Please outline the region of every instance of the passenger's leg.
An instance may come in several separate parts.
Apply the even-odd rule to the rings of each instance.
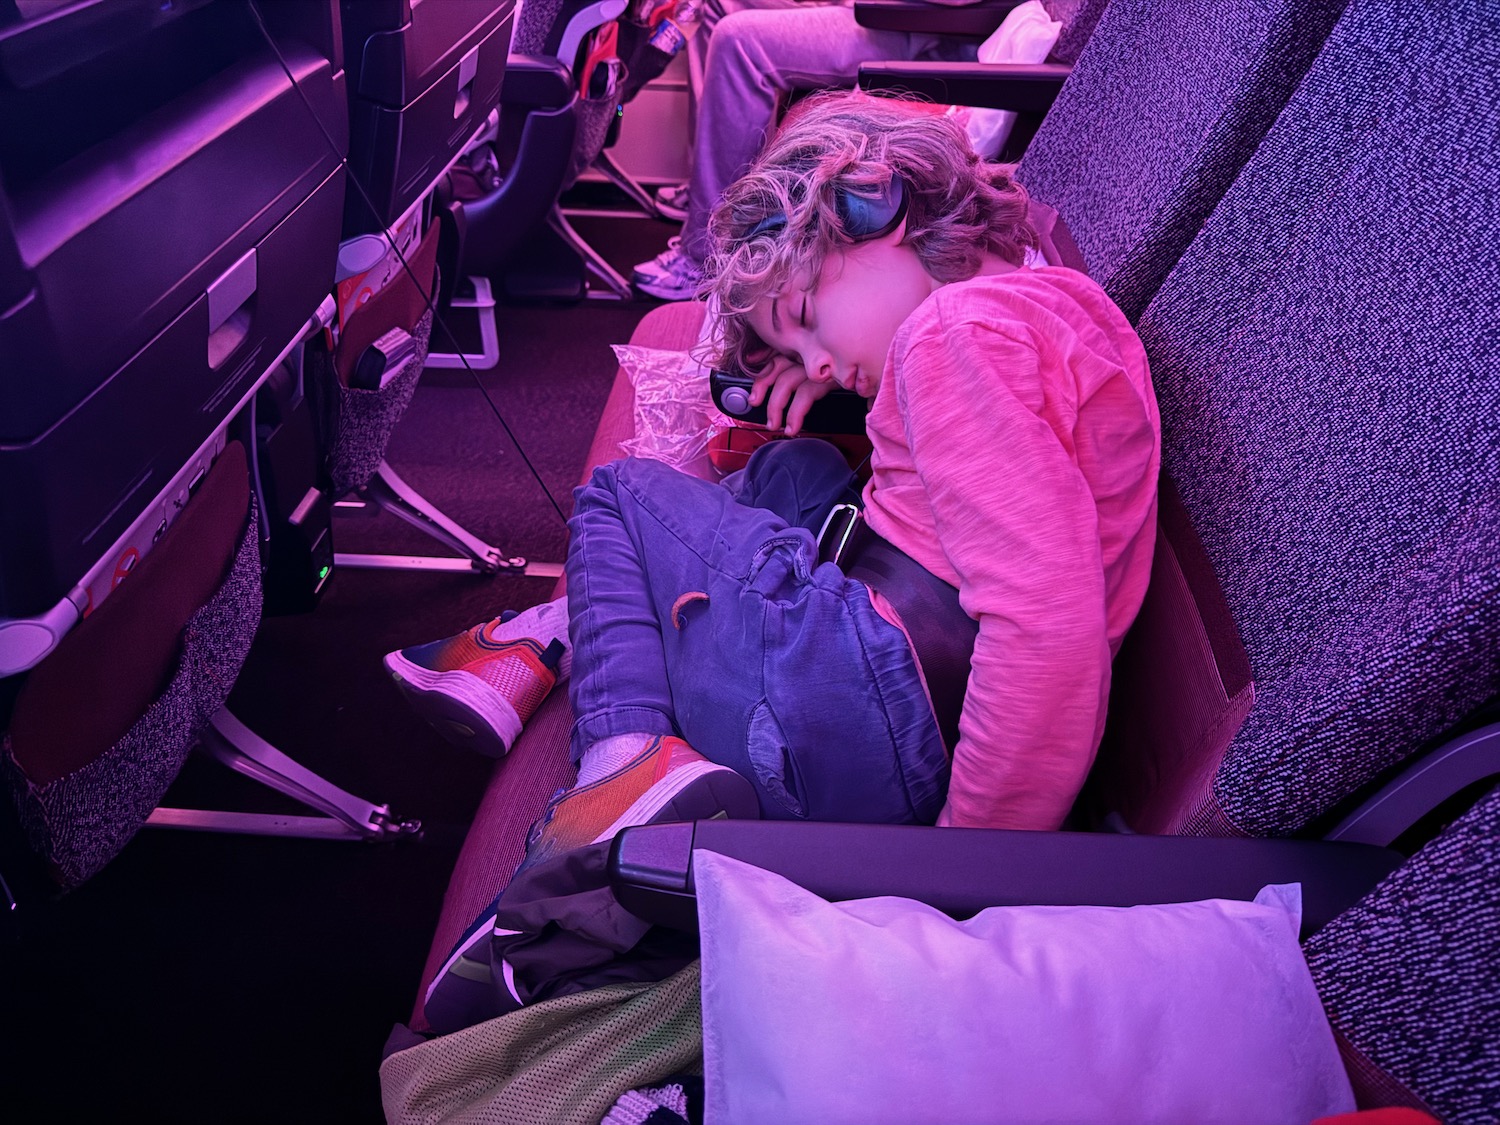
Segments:
[[[851,8],[833,4],[794,3],[784,7],[747,6],[728,11],[714,26],[700,52],[701,96],[694,97],[693,151],[687,215],[681,235],[660,256],[635,268],[633,280],[642,291],[665,300],[689,299],[695,296],[707,250],[707,220],[724,189],[744,172],[773,130],[781,97],[791,89],[851,85],[862,62],[883,59],[910,59],[932,49],[938,37],[866,29],[856,24]]]
[[[746,467],[725,477],[721,483],[739,503],[772,511],[788,523],[815,532],[820,530],[831,509],[838,504],[861,504],[860,488],[856,477],[843,454],[829,442],[808,438],[769,441],[753,453]]]
[[[691,156],[696,135],[697,105],[702,95],[708,49],[717,23],[730,13],[748,9],[783,9],[839,0],[705,0],[701,7],[700,25],[696,35],[689,39],[686,51],[688,71],[688,122],[687,141],[689,153],[689,177],[691,173]],[[689,181],[659,187],[655,197],[657,205],[663,215],[681,222],[686,218],[689,194]],[[669,252],[676,249],[676,242],[669,244]],[[648,269],[652,263],[643,263],[641,269]]]
[[[816,531],[820,529],[835,504],[861,503],[857,479],[842,454],[829,443],[811,439],[772,441],[755,452],[745,468],[725,477],[720,485],[740,504],[769,510],[790,525]],[[639,732],[611,736],[592,743],[579,758],[578,785],[596,782],[625,767],[638,755],[644,735]]]
[[[820,0],[707,0],[702,6],[701,24],[697,34],[689,41],[687,49],[689,76],[689,139],[695,137],[697,103],[703,94],[708,49],[718,24],[726,15],[745,10],[767,10],[797,8],[809,6]],[[839,0],[826,0],[836,4]]]
[[[387,654],[384,659],[386,669],[416,711],[455,745],[494,757],[506,755],[524,725],[559,679],[568,677],[571,660],[567,634],[568,618],[565,600],[559,599],[516,613],[506,613],[449,638],[408,647]]]
[[[864,587],[830,566],[818,567],[812,533],[766,510],[738,503],[730,492],[648,461],[624,461],[600,468],[578,495],[567,567],[574,665],[570,690],[576,718],[573,741],[575,759],[596,742],[622,734],[682,735],[698,753],[752,781],[764,816],[865,821],[931,821],[941,804],[946,781],[946,756],[905,636],[875,613]]]
[[[932,46],[935,37],[867,29],[856,24],[852,8],[835,5],[799,5],[786,9],[749,9],[731,13],[719,22],[708,44],[703,71],[703,88],[697,111],[689,214],[682,232],[683,253],[700,266],[705,255],[708,216],[725,188],[746,170],[774,128],[781,97],[791,89],[851,85],[863,61],[913,58]]]

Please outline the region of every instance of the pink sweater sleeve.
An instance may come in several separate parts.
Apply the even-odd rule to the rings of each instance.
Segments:
[[[961,604],[979,625],[954,757],[950,790],[939,824],[1053,830],[1060,825],[1086,776],[1102,731],[1110,680],[1105,580],[1096,501],[1071,447],[1066,394],[1060,394],[1057,373],[1040,371],[1039,354],[1014,322],[1007,327],[1023,336],[970,321],[914,336],[897,362],[912,375],[900,381],[900,406],[914,467],[927,496],[941,549],[958,580]]]

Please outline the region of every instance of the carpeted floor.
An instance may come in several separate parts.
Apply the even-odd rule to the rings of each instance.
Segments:
[[[351,791],[425,823],[422,840],[382,846],[146,830],[86,887],[19,920],[19,935],[0,954],[0,1111],[8,1121],[112,1119],[163,1122],[380,1122],[377,1065],[390,1026],[407,1017],[446,881],[491,763],[454,749],[410,714],[380,668],[380,655],[395,647],[448,635],[505,607],[529,605],[549,595],[552,578],[340,569],[313,613],[265,619],[230,703],[241,720],[292,757]],[[465,370],[428,370],[389,448],[388,459],[413,486],[460,523],[508,555],[561,562],[566,530],[547,493],[565,513],[616,365],[608,344],[624,341],[651,303],[588,301],[565,307],[513,306],[500,309],[501,360],[480,378],[517,441],[512,440]],[[165,803],[303,814],[302,807],[203,758],[192,759]],[[623,271],[660,250],[673,228],[650,220],[579,220],[579,229]],[[339,551],[442,554],[437,544],[389,516],[338,518],[334,532]]]

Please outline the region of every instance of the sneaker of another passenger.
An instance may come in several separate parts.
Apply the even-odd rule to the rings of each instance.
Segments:
[[[678,737],[657,735],[647,736],[642,750],[623,767],[595,782],[558,792],[528,835],[526,853],[517,873],[563,852],[610,839],[626,827],[656,823],[716,819],[758,819],[759,805],[754,787],[733,769],[709,761]]]
[[[497,758],[505,755],[525,724],[557,682],[567,674],[566,609],[556,608],[554,616],[561,615],[561,636],[547,613],[559,604],[550,602],[520,615],[509,613],[449,638],[391,652],[383,660],[387,670],[417,713],[455,745]],[[523,631],[538,632],[543,636],[520,635]]]
[[[684,182],[662,186],[654,194],[654,203],[658,214],[664,218],[680,222],[686,220],[690,203],[689,184]]]
[[[694,299],[703,278],[702,268],[682,251],[680,236],[669,240],[667,249],[651,260],[634,267],[632,279],[638,289],[659,299],[671,301]]]

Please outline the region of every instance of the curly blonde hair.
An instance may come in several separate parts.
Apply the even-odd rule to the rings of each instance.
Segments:
[[[796,276],[818,277],[829,251],[853,244],[837,219],[836,194],[879,195],[896,175],[905,180],[907,207],[905,243],[912,246],[929,275],[944,283],[975,277],[989,252],[1017,265],[1038,239],[1027,218],[1028,198],[1008,166],[987,164],[974,153],[961,126],[929,105],[896,98],[870,96],[856,91],[818,94],[796,105],[747,173],[727,189],[709,219],[710,246],[701,294],[716,302],[719,320],[701,360],[714,368],[760,373],[771,354],[747,322],[747,315],[763,298],[782,293]]]

